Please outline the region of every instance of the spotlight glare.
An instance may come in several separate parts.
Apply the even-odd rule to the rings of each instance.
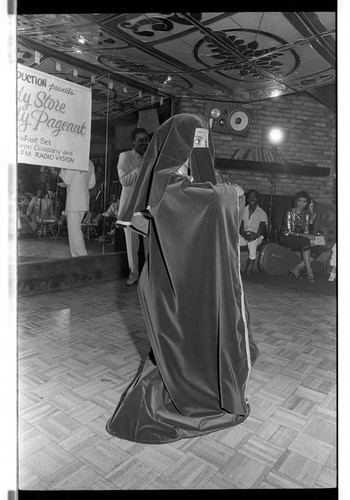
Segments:
[[[276,97],[282,94],[282,91],[280,90],[276,89],[272,91],[270,95],[272,98],[275,97]]]
[[[278,144],[283,141],[284,135],[281,129],[272,129],[269,134],[269,136],[271,143],[276,144]]]

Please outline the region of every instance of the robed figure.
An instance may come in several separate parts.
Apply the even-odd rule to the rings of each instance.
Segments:
[[[251,368],[257,357],[258,351],[251,333],[248,308],[240,274],[239,235],[239,192],[237,186],[226,183],[217,183],[214,166],[214,147],[208,123],[203,117],[191,114],[180,114],[172,117],[162,124],[155,133],[144,156],[128,205],[119,216],[119,223],[128,225],[149,238],[149,251],[139,280],[138,294],[151,346],[151,352],[135,379],[121,399],[114,414],[107,423],[107,432],[118,437],[140,443],[159,444],[197,436],[239,424],[249,415],[249,405],[245,395],[246,385]]]

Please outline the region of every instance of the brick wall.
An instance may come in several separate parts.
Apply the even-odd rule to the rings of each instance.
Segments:
[[[244,137],[213,132],[213,136],[217,158],[231,158],[234,150],[240,147],[250,147],[267,145],[266,130],[272,126],[281,127],[286,131],[287,139],[277,147],[287,161],[299,161],[316,163],[320,167],[326,167],[330,169],[330,175],[325,177],[313,177],[290,174],[276,174],[276,183],[275,194],[289,196],[300,190],[307,190],[316,202],[327,203],[335,203],[336,144],[335,114],[330,110],[312,98],[298,94],[291,96],[279,97],[236,107],[244,107],[252,113],[252,123],[248,136]],[[226,169],[221,171],[224,180],[238,183],[246,190],[256,187],[263,195],[271,192],[271,175],[254,171],[247,171]],[[206,101],[191,99],[180,99],[175,101],[175,113],[188,112],[198,113],[204,115]]]

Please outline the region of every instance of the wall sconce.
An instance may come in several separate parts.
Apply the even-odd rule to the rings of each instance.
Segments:
[[[283,127],[276,125],[277,126],[272,126],[266,129],[263,134],[264,138],[263,142],[268,143],[276,147],[286,141],[288,137],[288,130]]]
[[[282,130],[278,128],[274,128],[270,130],[269,135],[269,139],[271,143],[276,145],[281,143],[284,139],[284,134]]]

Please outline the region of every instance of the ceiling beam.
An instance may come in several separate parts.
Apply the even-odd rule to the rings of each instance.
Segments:
[[[308,94],[335,113],[337,109],[336,88],[335,85],[328,85],[321,87],[315,87],[317,88],[307,90],[306,93]]]
[[[287,12],[283,12],[284,17],[291,23],[294,28],[298,30],[300,34],[304,37],[309,37],[316,34],[321,35],[321,33],[317,30],[323,27],[322,23],[318,23],[318,29],[317,29],[310,20],[310,18],[305,15],[306,13]],[[322,36],[320,36],[316,39],[313,39],[309,42],[312,47],[327,61],[332,68],[334,68],[336,63],[335,59],[335,55],[332,49],[326,44],[322,41]],[[324,28],[324,32],[327,32],[326,28]]]

